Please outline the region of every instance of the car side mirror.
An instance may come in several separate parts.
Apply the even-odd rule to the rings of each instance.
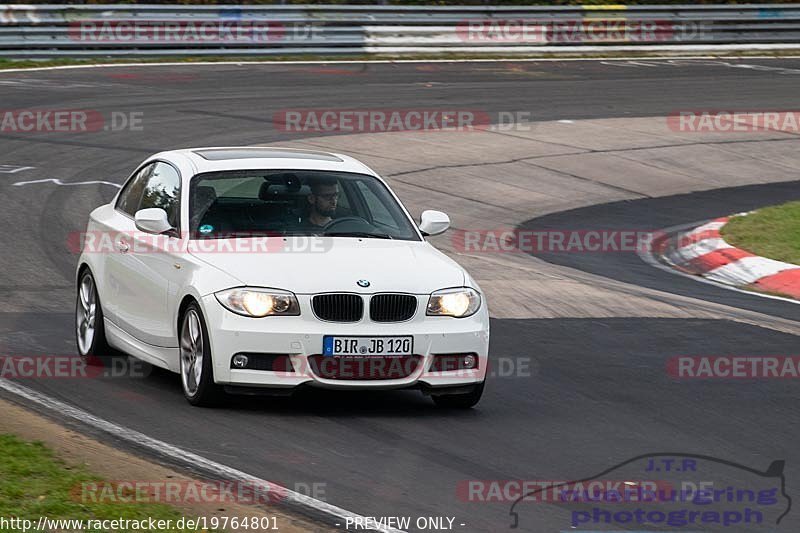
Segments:
[[[430,236],[442,234],[450,227],[450,220],[447,214],[439,211],[427,210],[421,213],[419,228],[425,236]]]
[[[160,208],[148,208],[137,211],[134,218],[136,228],[141,231],[153,234],[161,234],[173,229],[168,220],[168,216],[165,210]]]

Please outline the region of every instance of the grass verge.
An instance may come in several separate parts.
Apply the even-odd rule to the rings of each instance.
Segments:
[[[794,201],[782,205],[764,208],[745,216],[734,217],[722,228],[721,233],[724,239],[732,245],[763,257],[800,265],[800,201]]]
[[[1,434],[0,439],[0,517],[28,519],[37,524],[39,518],[74,520],[114,520],[118,519],[139,520],[171,520],[174,525],[183,516],[178,510],[168,505],[150,503],[86,502],[80,497],[82,484],[103,481],[83,469],[69,466],[55,456],[52,451],[41,443],[24,441],[13,435]],[[164,531],[184,531],[173,527]],[[101,531],[85,527],[84,531]]]

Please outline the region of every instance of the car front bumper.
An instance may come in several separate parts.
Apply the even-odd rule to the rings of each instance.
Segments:
[[[408,388],[418,386],[427,389],[458,387],[479,383],[485,379],[488,364],[489,320],[485,302],[476,314],[468,318],[430,317],[424,313],[427,296],[417,297],[423,304],[411,320],[398,323],[375,323],[366,318],[354,323],[338,323],[321,321],[313,315],[308,297],[299,296],[301,316],[253,318],[238,315],[226,310],[212,294],[202,299],[202,305],[211,344],[215,382],[221,385],[278,389],[289,389],[301,386],[347,389],[387,389]],[[350,336],[413,336],[413,353],[421,358],[410,375],[397,379],[327,379],[319,376],[308,358],[322,354],[323,338],[327,335]],[[291,371],[271,371],[230,368],[232,357],[238,353],[263,353],[288,355],[293,367]],[[477,354],[478,364],[476,369],[435,371],[430,368],[435,356],[447,354]]]

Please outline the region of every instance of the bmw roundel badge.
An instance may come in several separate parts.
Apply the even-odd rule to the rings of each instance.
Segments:
[[[370,282],[367,280],[362,279],[357,281],[357,285],[363,288],[369,287],[370,286]]]

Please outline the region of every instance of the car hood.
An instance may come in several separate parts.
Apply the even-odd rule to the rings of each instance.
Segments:
[[[252,239],[215,240],[211,252],[205,248],[189,251],[193,256],[240,280],[243,285],[284,289],[299,294],[346,291],[359,293],[398,292],[425,294],[444,288],[463,286],[466,279],[464,270],[455,262],[424,241],[411,241],[347,238],[272,238],[265,246],[251,245]],[[356,283],[360,280],[369,281],[369,287],[361,287]]]

